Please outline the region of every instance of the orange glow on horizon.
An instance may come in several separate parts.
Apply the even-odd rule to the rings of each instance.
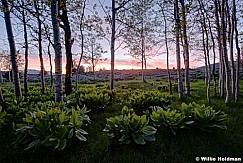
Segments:
[[[121,69],[119,70],[128,69],[141,69],[141,63],[137,62],[139,61],[134,59],[127,60],[123,59],[124,60],[119,59],[115,61],[115,69]],[[147,60],[147,69],[154,69],[158,68],[165,69],[166,67],[166,61],[160,60]],[[37,56],[30,56],[29,59],[29,69],[41,70],[40,69],[40,64],[39,57]],[[110,70],[110,61],[108,60],[106,61],[101,61],[96,65],[95,70],[98,71],[101,69]],[[49,59],[44,59],[44,66],[46,71],[50,71]],[[62,61],[62,73],[64,74],[66,73],[65,64],[66,66],[66,61],[64,58]],[[197,62],[191,62],[190,65],[190,67],[195,67],[199,66],[199,63]],[[174,67],[176,67],[176,63],[171,61],[170,64],[170,69],[172,69]],[[55,72],[55,64],[53,60],[52,64],[53,66],[53,70],[51,71]],[[81,64],[87,67],[91,65],[85,64]],[[183,62],[182,65],[184,65]]]

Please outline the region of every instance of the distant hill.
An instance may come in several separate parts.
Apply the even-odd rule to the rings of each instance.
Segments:
[[[205,70],[205,66],[203,66],[195,68],[197,70]],[[218,64],[220,63],[215,63],[215,67],[216,71],[218,70],[220,65]],[[212,69],[213,65],[213,64],[210,65]]]
[[[217,72],[219,69],[219,65],[220,67],[219,63],[215,63],[215,68]],[[205,66],[203,66],[195,68],[197,70],[205,70]],[[235,61],[234,63],[236,68],[237,62]],[[211,69],[213,66],[213,64],[211,64]],[[240,69],[242,70],[242,66],[240,66],[241,68]],[[230,63],[229,61],[229,65],[230,67]]]

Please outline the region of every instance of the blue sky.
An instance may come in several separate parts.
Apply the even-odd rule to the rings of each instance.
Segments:
[[[116,52],[115,61],[116,59],[115,68],[116,69],[136,69],[141,67],[141,65],[138,60],[134,59],[131,56],[123,54],[126,53],[126,49],[118,49]],[[3,13],[0,13],[0,31],[1,29],[0,38],[0,51],[5,50],[9,50],[9,47],[7,38],[6,34],[5,23],[3,17]],[[166,68],[166,57],[165,55],[161,55],[147,60],[148,65],[147,68],[155,68],[157,67],[162,68]],[[110,48],[107,41],[103,40],[102,42],[103,47],[108,53],[104,54],[102,58],[107,58],[107,61],[99,62],[98,62],[97,66],[97,70],[101,68],[110,69]],[[21,24],[16,23],[16,19],[12,19],[12,24],[16,24],[13,27],[14,31],[15,39],[17,50],[20,50],[20,53],[23,53],[24,49],[18,44],[23,41],[23,33],[18,31],[17,26],[21,29]],[[38,53],[37,48],[32,48],[30,49],[29,60],[30,60],[29,64],[29,68],[32,69],[40,69],[39,62]],[[169,52],[171,53],[170,57],[170,67],[176,67],[175,60],[175,56],[173,50]],[[47,55],[44,53],[45,68],[48,70],[49,68],[49,63]],[[79,53],[79,49],[81,49],[76,45],[74,45],[73,49],[73,53]],[[65,60],[64,45],[63,47],[63,72],[65,68]],[[204,64],[201,62],[194,62],[196,63],[190,62],[194,65],[192,67],[198,66]],[[46,51],[45,45],[44,45],[42,50]],[[86,63],[85,66],[89,66]],[[54,57],[54,52],[53,54],[53,59]]]

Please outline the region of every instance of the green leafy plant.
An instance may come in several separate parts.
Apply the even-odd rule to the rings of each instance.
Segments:
[[[0,106],[0,129],[4,123],[6,115],[7,115],[7,112],[6,111],[2,111],[2,106]]]
[[[92,111],[102,110],[109,104],[111,97],[111,91],[104,88],[97,88],[83,87],[82,89],[78,90],[75,94],[65,97],[64,101],[66,101],[66,104],[68,107],[72,107],[78,105],[81,107],[85,106],[84,105],[89,109],[94,110]]]
[[[149,125],[148,126],[149,120],[146,116],[147,115],[139,116],[134,113],[132,114],[129,113],[128,115],[122,115],[108,118],[106,126],[104,130],[106,133],[107,131],[107,135],[112,138],[116,138],[120,144],[131,144],[129,143],[134,142],[137,144],[142,144],[142,145],[146,143],[146,141],[155,141],[155,139],[154,134],[155,134],[157,130],[153,127]]]
[[[108,104],[110,100],[110,95],[109,97],[108,93],[98,92],[100,91],[97,91],[93,92],[84,94],[80,94],[80,98],[79,96],[81,102],[90,109],[93,110],[98,110],[96,109],[100,110],[104,109],[107,104]]]
[[[154,107],[152,113],[150,117],[152,120],[154,125],[157,127],[165,126],[168,129],[174,134],[176,135],[176,131],[179,129],[186,128],[188,129],[193,128],[197,128],[204,131],[210,131],[214,128],[225,129],[227,129],[224,123],[227,119],[227,115],[223,112],[221,111],[217,111],[213,110],[210,106],[206,107],[205,105],[200,105],[194,102],[187,104],[186,103],[182,103],[180,108],[172,110],[170,109],[166,111],[163,108],[159,107]]]
[[[59,150],[63,150],[66,146],[71,144],[72,139],[75,137],[81,141],[85,141],[88,139],[83,135],[89,134],[81,128],[85,123],[87,125],[90,121],[89,117],[86,115],[87,111],[85,108],[80,109],[77,105],[76,109],[61,108],[61,104],[59,105],[53,102],[49,102],[42,105],[38,104],[38,106],[32,111],[23,118],[23,123],[16,125],[19,127],[16,131],[17,138],[14,144],[18,146],[21,145],[25,146],[25,151],[30,149],[35,150],[41,146],[49,146],[55,149]]]
[[[195,108],[194,111],[195,126],[200,129],[204,131],[210,131],[214,128],[224,129],[228,129],[227,128],[224,123],[227,119],[227,115],[224,112],[220,111],[216,111],[214,110],[210,107],[205,107],[205,105],[203,105],[199,108]]]
[[[134,112],[134,110],[130,108],[129,108],[126,106],[125,105],[122,109],[121,114],[123,115],[127,115],[135,113]]]
[[[183,115],[184,115],[184,118],[182,122],[184,124],[180,126],[182,127],[180,128],[185,128],[189,129],[189,128],[193,127],[194,123],[195,123],[194,118],[194,108],[196,108],[200,106],[201,105],[194,103],[196,102],[189,103],[187,106],[187,104],[183,102],[181,105],[181,106],[177,111]]]
[[[160,106],[164,108],[168,109],[168,106],[170,102],[169,99],[171,96],[165,93],[162,93],[158,91],[150,91],[136,90],[131,94],[125,104],[126,105],[134,109],[138,112],[141,113],[146,110],[150,108],[150,106]]]
[[[179,111],[185,116],[184,122],[185,121],[189,122],[184,124],[187,128],[189,126],[190,128],[193,124],[193,126],[200,129],[204,131],[209,131],[213,129],[213,128],[226,129],[228,128],[224,125],[224,123],[227,119],[227,115],[223,112],[219,110],[219,111],[214,110],[212,107],[198,104],[194,102],[188,104],[182,103],[180,109],[179,107]]]
[[[105,129],[103,131],[107,133],[107,135],[111,138],[119,138],[121,135],[120,131],[121,129],[120,122],[122,118],[122,115],[118,116],[116,116],[108,118],[107,117],[107,121]]]
[[[183,123],[182,123],[185,117],[180,113],[179,113],[174,110],[163,110],[163,108],[159,107],[154,107],[152,113],[150,117],[153,122],[154,126],[159,127],[164,126],[168,129],[175,135],[176,135],[176,130],[180,129],[178,128],[183,128]]]

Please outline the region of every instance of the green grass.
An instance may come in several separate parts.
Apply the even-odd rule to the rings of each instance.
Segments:
[[[0,151],[0,163],[19,162],[69,162],[73,163],[80,162],[109,162],[107,163],[120,162],[122,163],[127,162],[169,162],[167,163],[176,162],[195,162],[195,157],[199,156],[224,157],[239,157],[243,158],[243,93],[241,87],[241,99],[239,103],[234,103],[227,105],[224,104],[224,100],[220,97],[213,97],[212,93],[212,100],[210,104],[215,110],[222,110],[226,112],[229,118],[227,122],[226,121],[227,130],[215,130],[211,133],[207,133],[197,130],[183,130],[174,135],[163,130],[159,130],[156,134],[156,141],[142,146],[134,144],[126,145],[118,145],[117,143],[110,141],[103,131],[106,123],[106,118],[120,114],[120,108],[115,105],[110,106],[102,112],[89,114],[92,123],[85,130],[89,133],[87,142],[74,141],[71,146],[60,152],[50,150],[46,148],[42,148],[34,153],[31,151],[24,151],[20,149],[14,149],[12,143],[15,137],[12,131],[4,129],[0,130],[0,142],[1,146]],[[173,96],[171,106],[178,107],[183,102],[188,103],[194,101],[200,104],[204,104],[209,105],[206,99],[206,87],[203,80],[199,80],[199,81],[191,83],[192,95],[180,101],[176,92]],[[165,82],[158,82],[150,80],[148,83],[142,83],[139,81],[126,81],[116,82],[115,86],[117,90],[121,89],[122,85],[126,86],[125,88],[149,90],[155,89],[159,86],[168,84]]]

